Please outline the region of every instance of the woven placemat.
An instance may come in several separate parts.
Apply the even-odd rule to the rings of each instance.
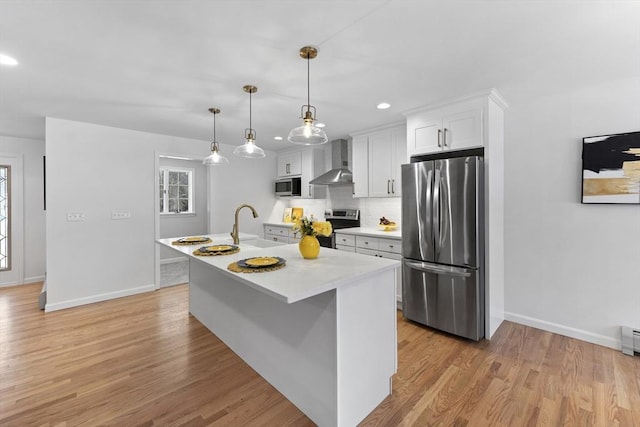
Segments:
[[[232,272],[241,273],[257,273],[275,271],[280,269],[284,267],[287,263],[281,263],[283,264],[268,267],[254,268],[247,268],[241,267],[236,263],[238,262],[234,262],[229,264],[227,268]]]
[[[200,256],[209,256],[228,255],[238,253],[240,250],[240,248],[234,248],[236,249],[225,251],[218,251],[202,252],[198,249],[194,251],[193,250],[193,255]]]
[[[211,243],[213,241],[209,238],[205,239],[207,240],[194,241],[190,241],[178,240],[172,242],[171,244],[174,245],[187,245],[189,246],[194,245]]]

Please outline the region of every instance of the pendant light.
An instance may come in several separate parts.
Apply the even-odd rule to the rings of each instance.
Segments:
[[[326,143],[328,140],[326,133],[321,129],[314,125],[316,110],[314,106],[310,105],[310,92],[309,61],[317,56],[317,49],[310,46],[305,46],[300,49],[299,53],[302,58],[307,60],[307,104],[302,106],[300,118],[303,118],[303,125],[295,128],[288,134],[288,141],[296,144],[309,145],[317,145]],[[306,106],[306,112],[304,111]]]
[[[215,119],[216,115],[220,113],[220,109],[216,108],[209,108],[208,111],[213,114],[214,120],[213,142],[211,144],[211,154],[203,160],[203,164],[208,166],[215,165],[223,165],[229,163],[227,158],[219,154],[219,146],[216,140],[216,132]]]
[[[233,153],[240,156],[250,158],[261,158],[265,157],[265,151],[255,144],[256,134],[255,130],[251,128],[252,121],[251,110],[252,110],[251,97],[252,94],[257,92],[258,88],[252,85],[245,85],[243,88],[244,92],[249,93],[250,104],[249,115],[249,128],[245,128],[245,143],[237,147],[236,148]]]

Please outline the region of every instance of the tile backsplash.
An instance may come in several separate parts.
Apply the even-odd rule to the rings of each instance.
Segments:
[[[285,207],[302,207],[306,216],[313,214],[313,216],[320,219],[324,218],[324,210],[327,208],[336,208],[359,209],[361,214],[361,227],[376,228],[378,225],[380,217],[384,216],[390,220],[400,224],[401,214],[401,197],[389,198],[353,198],[352,191],[352,186],[345,185],[343,186],[327,186],[327,199],[303,199],[281,198],[276,201],[274,208],[269,218],[269,222],[278,222],[282,221],[282,215]]]

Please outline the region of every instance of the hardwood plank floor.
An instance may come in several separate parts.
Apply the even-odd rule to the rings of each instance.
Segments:
[[[311,426],[312,422],[188,313],[188,286],[181,285],[153,292],[45,314],[36,307],[41,284],[33,284],[0,289],[0,426],[159,426]],[[491,341],[470,342],[405,321],[398,315],[398,346],[399,368],[393,383],[393,394],[362,422],[361,426],[640,426],[640,357],[625,356],[621,352],[505,321]]]

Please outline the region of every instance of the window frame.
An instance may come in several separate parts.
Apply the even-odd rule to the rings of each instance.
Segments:
[[[2,164],[0,167],[5,168],[7,172],[6,181],[6,228],[7,226],[6,235],[6,267],[0,267],[0,272],[12,271],[12,234],[11,230],[12,226],[12,217],[11,219],[12,203],[12,167],[10,164]]]
[[[159,211],[161,216],[177,216],[196,215],[194,195],[195,193],[195,169],[193,168],[178,167],[174,166],[161,166],[158,173],[164,175],[162,180],[158,175],[159,185],[158,191],[163,191],[159,196]],[[169,211],[169,172],[187,173],[188,179],[188,198],[189,210],[180,212]],[[180,199],[179,194],[175,199],[179,201]],[[160,208],[162,206],[162,211]]]

